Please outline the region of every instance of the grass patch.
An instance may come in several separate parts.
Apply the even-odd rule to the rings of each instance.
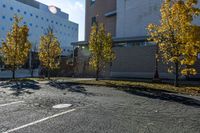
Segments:
[[[200,95],[200,85],[185,85],[183,84],[179,86],[181,87],[176,87],[170,84],[164,83],[154,83],[142,82],[128,81],[124,81],[106,80],[102,80],[98,81],[92,80],[88,81],[81,80],[83,81],[73,81],[76,83],[85,85],[89,85],[102,86],[113,87],[121,89],[136,89],[147,90],[158,91],[156,92],[163,91],[173,93],[187,94],[192,95]]]

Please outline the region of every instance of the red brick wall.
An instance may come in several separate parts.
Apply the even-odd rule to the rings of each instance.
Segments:
[[[109,12],[115,11],[116,9],[116,0],[96,0],[96,1],[92,6],[91,4],[91,0],[86,0],[86,17],[85,22],[86,26],[85,31],[85,40],[87,41],[89,39],[89,35],[91,30],[92,17],[97,16],[98,13],[97,21],[100,23],[104,23],[105,24],[105,28],[107,32],[110,32],[114,37],[116,33],[116,16],[109,17],[105,17],[105,14]]]

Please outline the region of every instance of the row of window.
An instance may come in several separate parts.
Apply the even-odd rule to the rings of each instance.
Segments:
[[[55,30],[55,33],[58,34],[66,36],[66,35],[70,37],[70,36],[73,37],[75,35],[72,35],[68,33],[69,34],[62,32],[58,32],[60,31]],[[4,31],[7,29],[5,27],[1,27],[1,30]],[[39,27],[43,30],[45,29],[43,26]],[[37,26],[36,24],[36,28],[39,28],[38,24]],[[31,25],[33,24],[28,24]],[[30,35],[31,37],[31,34]]]
[[[31,23],[29,23],[28,26],[32,27],[34,25]],[[6,19],[6,16],[2,16],[2,19]],[[27,25],[27,22],[23,22],[24,25]],[[11,21],[13,21],[13,18],[8,19]],[[40,26],[36,25],[34,26],[37,28]],[[42,25],[41,28],[42,29],[44,29]],[[73,30],[73,27],[72,28]]]
[[[138,41],[134,41],[136,42],[122,43],[117,43],[116,42],[115,47],[127,47],[130,48],[128,47],[141,46],[151,46],[156,44],[152,42]]]
[[[47,22],[51,22],[53,25],[55,23],[57,25],[64,26],[66,29],[67,26],[66,25],[61,23],[59,24],[57,21],[51,20],[47,18],[46,19]],[[76,31],[79,29],[71,27],[72,30],[76,30]],[[6,8],[6,5],[4,4],[1,6],[4,8]],[[19,9],[16,10],[18,11],[16,12],[21,13],[21,10]],[[12,7],[10,7],[10,10],[14,10],[14,8]],[[45,20],[45,18],[43,17],[41,17],[41,20]],[[27,13],[26,11],[23,12],[25,16]],[[33,17],[33,15],[34,14],[30,13],[30,16]],[[37,15],[34,16],[37,18],[39,18],[39,16]],[[70,29],[70,26],[68,26],[68,29]],[[3,16],[4,18],[5,20],[5,16]]]

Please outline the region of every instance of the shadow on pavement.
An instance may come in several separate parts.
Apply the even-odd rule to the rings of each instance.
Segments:
[[[185,96],[180,96],[182,95],[177,94],[164,90],[152,90],[152,88],[150,88],[142,86],[137,86],[133,87],[131,86],[117,87],[117,86],[113,84],[107,83],[106,87],[113,87],[117,89],[118,90],[124,91],[130,94],[136,95],[139,96],[147,97],[153,99],[158,99],[166,101],[174,102],[185,105],[195,107],[200,108],[200,100],[199,100]],[[48,83],[49,85],[58,89],[64,90],[66,89],[71,92],[75,92],[80,93],[87,95],[92,95],[94,96],[95,94],[87,92],[87,90],[82,86],[83,84],[76,83],[64,82],[50,81],[52,82]],[[87,85],[86,83],[85,85]]]
[[[145,87],[141,86],[135,86],[137,87],[133,87],[125,88],[127,87],[120,88],[116,88],[119,90],[127,92],[127,93],[139,96],[146,97],[153,99],[158,99],[167,101],[174,102],[182,104],[189,106],[200,108],[200,100],[199,100],[192,98],[184,96],[182,96],[178,94],[168,93],[170,92],[159,90],[153,90],[150,88]]]
[[[93,93],[87,92],[88,91],[84,88],[86,87],[81,86],[80,84],[67,82],[61,82],[55,81],[51,81],[47,84],[55,88],[62,90],[68,90],[69,92],[73,92],[80,93],[86,95],[95,95]]]
[[[18,96],[22,94],[30,94],[34,93],[27,90],[39,90],[40,88],[39,84],[38,83],[38,82],[31,80],[18,80],[20,81],[14,80],[16,81],[8,81],[0,82],[0,87],[2,88],[6,88],[11,89],[16,92],[12,93],[13,95]]]

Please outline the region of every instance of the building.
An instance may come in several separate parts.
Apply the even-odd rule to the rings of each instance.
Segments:
[[[23,25],[27,25],[29,28],[29,40],[32,44],[33,51],[37,50],[41,36],[44,35],[49,27],[53,28],[54,33],[55,35],[58,39],[61,45],[62,51],[62,56],[66,56],[72,53],[73,46],[72,48],[71,43],[72,42],[78,41],[78,24],[75,23],[69,20],[69,16],[68,14],[63,12],[58,8],[54,6],[48,6],[34,0],[0,0],[0,11],[1,9],[0,16],[0,39],[5,41],[7,33],[11,30],[13,22],[13,18],[15,14],[19,16],[24,18],[23,19],[21,23]],[[0,76],[7,75],[2,72],[0,72]]]
[[[139,1],[131,0],[116,0],[117,4],[117,16],[116,35],[114,39],[115,41],[115,49],[117,56],[116,60],[113,63],[112,69],[110,75],[113,77],[123,77],[130,78],[128,77],[145,78],[151,78],[154,76],[155,64],[155,53],[156,49],[155,45],[148,42],[147,39],[148,35],[146,29],[149,23],[158,23],[160,16],[160,7],[163,0],[144,0],[143,2]],[[167,67],[161,63],[159,65],[159,73],[162,78],[169,78],[173,76],[167,72]]]
[[[102,73],[102,77],[123,78],[153,78],[155,73],[155,62],[156,45],[147,41],[148,35],[146,29],[149,23],[159,23],[160,17],[160,10],[161,4],[163,0],[143,0],[142,2],[138,0],[86,0],[86,36],[84,42],[73,43],[74,46],[79,46],[79,49],[77,58],[81,58],[79,60],[80,67],[77,72],[81,75],[92,75],[89,67],[87,63],[88,61],[89,54],[85,54],[88,50],[86,49],[88,42],[89,34],[92,22],[95,21],[105,24],[106,31],[112,33],[113,37],[114,45],[114,50],[117,56],[116,60],[112,62],[112,65],[107,67],[106,72]],[[159,62],[158,66],[159,72],[161,78],[172,78],[175,76],[173,74],[169,73],[166,64]],[[195,65],[198,71],[197,77],[200,77],[200,60]],[[200,19],[195,19],[194,23],[200,24]]]
[[[27,25],[29,28],[29,40],[31,41],[32,45],[34,45],[38,46],[41,35],[43,35],[48,27],[52,27],[56,36],[60,42],[63,50],[63,55],[65,55],[71,50],[72,50],[71,42],[78,41],[78,24],[74,23],[69,20],[69,16],[68,14],[63,12],[58,8],[54,6],[48,6],[34,0],[1,0],[0,3],[0,36],[1,40],[5,40],[7,33],[11,29],[13,22],[13,17],[15,14],[19,16],[22,16],[23,18],[22,24]]]
[[[116,0],[86,0],[86,5],[85,26],[85,41],[79,42],[73,42],[72,44],[74,48],[74,64],[76,64],[75,70],[75,74],[78,76],[89,76],[89,77],[94,75],[94,71],[92,71],[89,67],[89,59],[88,42],[91,29],[91,25],[92,27],[93,23],[98,22],[104,23],[104,24],[106,31],[107,32],[111,33],[113,37],[116,36],[116,9],[117,5]],[[109,75],[109,71],[106,71],[107,75]]]
[[[100,22],[104,23],[106,29],[108,33],[109,31],[114,37],[116,34],[116,0],[86,0],[86,9],[85,26],[85,40],[88,40],[92,24],[97,21]]]

